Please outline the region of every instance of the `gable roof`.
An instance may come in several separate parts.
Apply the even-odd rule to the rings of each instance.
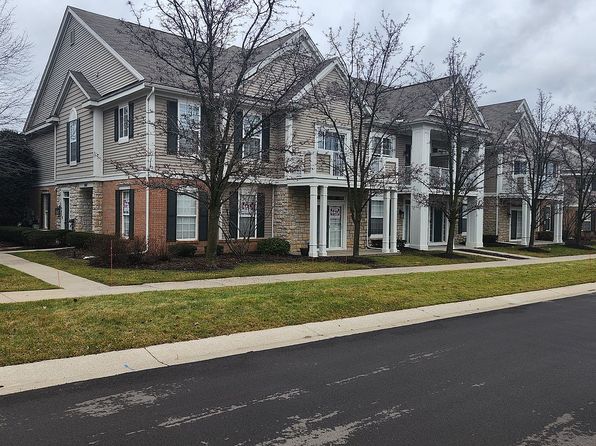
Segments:
[[[65,98],[73,82],[81,90],[88,100],[97,100],[101,98],[101,94],[90,83],[81,72],[75,71],[69,71],[61,88],[51,112],[50,117],[55,116],[58,114]]]
[[[448,77],[445,77],[409,85],[393,90],[389,95],[388,103],[388,108],[399,107],[404,110],[406,114],[405,119],[409,121],[425,118],[432,107],[428,106],[435,103],[435,96],[432,91],[443,91],[447,92],[450,86],[450,82]]]
[[[479,108],[489,127],[494,132],[504,132],[505,135],[510,135],[513,130],[525,113],[525,99],[520,99],[501,103],[480,106]]]

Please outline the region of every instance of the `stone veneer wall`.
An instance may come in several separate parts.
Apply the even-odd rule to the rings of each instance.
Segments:
[[[56,216],[56,227],[60,228],[63,217],[63,191],[69,191],[69,213],[70,219],[74,219],[74,231],[97,232],[101,232],[101,221],[97,222],[96,210],[98,205],[101,206],[102,195],[101,190],[101,183],[92,182],[83,187],[80,183],[63,184],[56,187],[55,204],[61,209],[60,214]]]

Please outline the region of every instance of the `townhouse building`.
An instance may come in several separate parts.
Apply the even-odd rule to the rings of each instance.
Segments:
[[[510,242],[527,246],[530,238],[530,209],[528,201],[522,198],[530,196],[527,160],[521,154],[517,157],[512,153],[504,154],[497,147],[488,147],[488,156],[494,159],[488,164],[492,167],[486,172],[484,207],[484,235],[496,237],[500,242]],[[544,192],[539,199],[538,231],[552,233],[552,241],[560,244],[563,240],[563,191],[559,164],[554,159],[547,167],[546,179],[543,188]],[[492,131],[499,133],[499,145],[508,146],[516,136],[516,128],[523,123],[533,119],[527,103],[524,99],[482,106],[479,108]]]
[[[179,241],[206,244],[208,214],[205,204],[182,193],[144,187],[117,167],[118,163],[133,159],[148,163],[180,163],[180,140],[154,123],[175,121],[179,116],[201,112],[196,98],[158,68],[160,64],[132,46],[130,34],[136,25],[68,6],[24,128],[42,169],[31,204],[42,228],[61,228],[143,238],[155,244]],[[334,132],[323,116],[309,108],[268,120],[251,140],[250,148],[271,165],[265,178],[247,181],[226,204],[224,224],[233,237],[264,238],[274,236],[289,239],[293,253],[307,247],[310,257],[351,249],[354,228],[349,216],[346,184],[338,151],[340,137],[350,141],[349,127]],[[373,192],[359,239],[362,247],[377,247],[388,253],[397,251],[398,239],[415,249],[424,250],[445,244],[449,225],[441,210],[417,198],[444,192],[430,188],[424,179],[410,174],[412,166],[421,166],[427,178],[445,178],[449,161],[441,128],[427,103],[428,85],[416,84],[395,91],[393,101],[403,101],[409,98],[406,122],[378,137],[377,169],[384,169],[389,180]],[[502,186],[492,186],[493,179],[486,178],[486,188],[479,186],[467,199],[471,201],[497,198],[510,201],[497,218],[480,208],[461,216],[458,227],[459,240],[469,247],[482,247],[483,234],[502,231],[523,212],[513,197],[504,199]],[[324,60],[305,30],[282,37],[261,48],[258,70],[275,70],[276,53],[286,44],[298,39],[318,64],[313,83],[337,82],[342,72],[336,60]],[[492,110],[480,107],[470,113],[470,126],[489,133],[491,123],[482,116]],[[445,78],[431,81],[448,93],[449,83]],[[506,229],[507,240],[518,240],[516,225],[514,238],[510,229]],[[310,87],[306,84],[294,94],[304,94]],[[347,112],[337,108],[339,122]],[[288,169],[277,168],[282,163],[293,167]],[[273,149],[291,146],[291,151]]]

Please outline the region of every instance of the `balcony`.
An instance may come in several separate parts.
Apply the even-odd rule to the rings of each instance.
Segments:
[[[349,159],[345,161],[343,160],[340,152],[316,150],[310,150],[306,151],[301,151],[287,157],[288,172],[286,177],[295,179],[298,178],[319,178],[345,180],[345,162],[351,163]],[[376,157],[373,161],[371,167],[371,174],[377,176],[380,183],[386,183],[397,184],[398,178],[398,159],[387,157]]]

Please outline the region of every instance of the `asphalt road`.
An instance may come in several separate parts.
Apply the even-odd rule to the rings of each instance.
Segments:
[[[389,445],[596,445],[596,294],[580,297],[353,336],[292,347],[143,372],[7,396],[0,399],[0,445],[56,444],[227,445],[324,445],[328,444]]]

